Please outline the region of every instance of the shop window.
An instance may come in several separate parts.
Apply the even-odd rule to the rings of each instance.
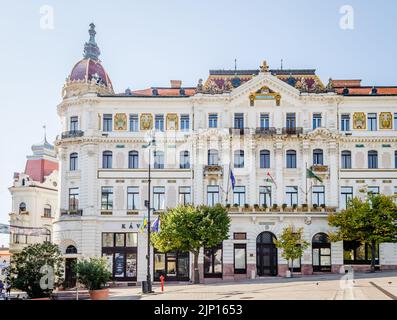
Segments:
[[[247,270],[247,259],[246,244],[234,244],[234,273],[237,274],[246,274]]]
[[[371,264],[371,260],[372,256],[371,251],[371,246],[368,244],[364,244],[358,241],[344,241],[343,245],[344,247],[344,264],[348,264],[355,265]],[[376,245],[375,250],[375,258],[376,264],[379,264],[379,245]]]
[[[219,245],[212,248],[205,248],[204,251],[204,277],[209,278],[221,278],[222,276],[222,244]]]

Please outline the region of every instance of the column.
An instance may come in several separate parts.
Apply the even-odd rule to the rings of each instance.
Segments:
[[[327,193],[327,200],[328,206],[337,207],[339,206],[339,186],[338,169],[339,165],[338,148],[336,141],[330,141],[329,144],[329,185]]]
[[[259,203],[258,195],[257,176],[256,174],[257,170],[257,161],[256,142],[253,137],[251,135],[247,142],[246,152],[249,154],[249,163],[247,164],[249,169],[249,185],[247,189],[248,192],[247,203],[251,205],[252,206]]]
[[[304,192],[300,192],[301,194],[301,198],[300,196],[301,202],[299,202],[303,204],[307,204],[311,203],[311,198],[310,185],[311,187],[310,182],[307,178],[306,167],[310,167],[311,164],[309,163],[310,159],[310,141],[303,141],[302,144],[302,156],[301,154],[302,160],[302,164],[301,183],[301,187]],[[308,192],[307,196],[307,200],[305,192]],[[306,182],[307,184],[307,191],[306,188]]]
[[[284,177],[283,173],[285,165],[284,161],[283,152],[284,154],[283,146],[283,142],[278,140],[275,144],[274,148],[275,152],[275,175],[274,180],[275,178],[277,186],[276,193],[276,197],[273,196],[273,203],[278,205],[280,207],[284,202],[284,180],[283,182]]]

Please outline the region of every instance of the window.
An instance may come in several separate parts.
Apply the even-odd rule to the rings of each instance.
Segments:
[[[183,187],[179,187],[179,204],[184,206],[189,205],[192,203],[191,198],[191,187],[181,186]]]
[[[394,113],[394,130],[396,130],[397,132],[397,113]]]
[[[70,211],[74,211],[78,210],[79,206],[79,188],[70,188],[69,191],[69,209]]]
[[[19,209],[19,213],[22,213],[27,211],[26,206],[26,205],[23,201],[21,204],[20,202]]]
[[[341,131],[350,131],[350,114],[342,114],[341,117]]]
[[[246,266],[247,261],[246,244],[234,244],[234,273],[237,274],[246,274],[247,269]]]
[[[378,152],[373,150],[368,152],[368,168],[371,169],[377,169],[378,167]]]
[[[342,169],[351,169],[352,167],[351,152],[349,151],[342,151],[342,157],[341,161]]]
[[[158,131],[163,132],[164,130],[164,115],[155,115],[155,127],[156,131]]]
[[[267,113],[261,113],[260,116],[260,128],[268,129],[270,125],[269,116],[269,114]]]
[[[72,116],[70,119],[70,131],[73,132],[80,130],[78,128],[78,117],[76,116]]]
[[[71,153],[70,156],[70,171],[74,171],[78,170],[78,154],[76,153]]]
[[[243,186],[235,186],[234,190],[233,191],[233,204],[236,205],[236,204],[240,207],[244,206],[246,203],[245,191],[245,187]]]
[[[266,207],[271,207],[272,203],[271,198],[271,187],[263,186],[262,185],[259,189],[259,204],[261,207],[268,206]]]
[[[294,113],[287,113],[286,118],[286,128],[292,129],[290,128],[296,128],[296,114]]]
[[[129,126],[130,132],[138,132],[139,130],[139,125],[138,114],[130,114],[129,119]]]
[[[209,121],[209,128],[217,128],[218,126],[218,114],[214,113],[208,115],[210,116],[208,117]]]
[[[286,154],[287,162],[286,164],[287,168],[296,168],[297,166],[296,151],[294,150],[288,150]]]
[[[320,128],[322,125],[322,114],[320,113],[314,113],[313,116],[313,130],[317,128]]]
[[[127,190],[127,210],[137,210],[139,207],[139,187],[128,187]]]
[[[45,204],[43,216],[47,218],[51,218],[52,210],[51,211],[51,207],[48,203],[46,206]]]
[[[394,186],[394,201],[397,205],[397,186]]]
[[[313,165],[323,165],[324,161],[323,160],[323,150],[319,149],[315,149],[313,152]]]
[[[101,209],[104,210],[112,210],[113,208],[113,187],[102,187],[101,194]]]
[[[65,253],[68,254],[77,254],[77,250],[75,246],[71,245],[67,247]]]
[[[243,129],[244,127],[244,114],[242,113],[235,113],[234,116],[234,128],[237,129]]]
[[[286,201],[285,203],[289,206],[297,205],[298,203],[298,187],[296,186],[287,186],[286,189]]]
[[[189,151],[182,151],[180,154],[180,169],[190,169],[190,155]]]
[[[346,187],[341,187],[341,194],[340,205],[341,209],[347,209],[349,202],[353,197],[353,187],[349,187],[344,186]]]
[[[260,153],[260,168],[270,168],[270,151],[268,150],[261,150]]]
[[[106,132],[111,132],[112,130],[112,125],[113,119],[112,114],[104,114],[103,117],[103,131]]]
[[[209,278],[213,278],[222,277],[222,244],[219,244],[219,245],[212,248],[204,248],[204,277]]]
[[[138,151],[130,151],[129,153],[128,164],[128,168],[131,169],[138,169],[139,167],[139,155]]]
[[[154,169],[164,169],[164,152],[160,151],[155,151],[154,154]]]
[[[208,165],[213,166],[215,166],[219,164],[219,160],[218,151],[213,149],[209,150],[208,151]]]
[[[214,206],[219,203],[219,186],[208,186],[207,189],[207,202],[208,206]]]
[[[237,168],[244,168],[244,151],[242,150],[236,150],[234,153],[234,167]]]
[[[101,166],[105,169],[111,169],[112,167],[112,152],[110,151],[105,151],[103,152],[102,163],[103,165]]]
[[[395,165],[394,165],[397,170],[397,151],[395,151],[394,155],[395,161]]]
[[[376,131],[377,129],[377,114],[375,113],[369,113],[368,116],[368,130],[371,131]]]
[[[371,251],[371,246],[368,244],[364,244],[358,241],[343,241],[344,257],[344,264],[354,264],[358,265],[363,264],[370,264],[372,256]],[[375,258],[376,264],[379,264],[379,245],[375,245]]]
[[[369,186],[368,185],[367,192],[372,194],[374,195],[378,195],[380,192],[380,188],[377,186]]]
[[[190,119],[189,115],[181,115],[181,131],[185,131],[183,132],[189,131],[190,127]]]
[[[318,206],[325,205],[325,187],[323,186],[313,186],[312,191],[312,204],[316,204]]]
[[[166,209],[165,208],[165,187],[154,187],[153,190],[153,207],[155,211],[162,210]]]

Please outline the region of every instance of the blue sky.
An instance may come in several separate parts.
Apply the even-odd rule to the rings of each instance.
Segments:
[[[238,62],[238,68],[257,68],[262,60],[266,59],[272,68],[278,68],[283,58],[285,68],[315,68],[324,82],[330,77],[335,79],[358,78],[368,85],[397,85],[397,44],[396,39],[397,3],[391,0],[327,0],[276,1],[260,0],[228,1],[147,0],[143,1],[121,0],[106,1],[92,0],[45,0],[1,0],[0,21],[0,98],[2,118],[0,145],[3,155],[0,159],[0,222],[7,222],[12,203],[7,189],[11,185],[13,171],[24,171],[25,156],[30,153],[30,146],[42,139],[42,125],[46,123],[49,139],[53,140],[59,132],[59,123],[55,106],[60,102],[62,85],[72,67],[82,56],[84,42],[88,39],[88,24],[93,21],[97,26],[97,40],[102,52],[101,59],[113,82],[116,91],[120,92],[128,88],[139,89],[154,85],[163,86],[168,85],[170,79],[181,79],[185,85],[196,85],[198,79],[207,77],[209,69],[233,68],[235,57]],[[343,5],[351,5],[354,10],[354,30],[342,30],[338,24],[342,16],[339,11]],[[49,30],[40,29],[40,7],[50,5],[54,11],[54,28]],[[7,244],[7,237],[0,235],[0,244]]]

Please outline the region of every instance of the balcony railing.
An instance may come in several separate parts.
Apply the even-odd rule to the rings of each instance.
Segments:
[[[216,165],[208,165],[204,167],[204,175],[223,175],[223,170],[222,166]]]
[[[320,173],[328,173],[329,171],[329,166],[325,165],[314,165],[310,167],[313,172]]]
[[[294,135],[303,134],[303,128],[301,127],[294,127],[290,128],[288,127],[284,127],[282,130],[282,134],[287,135]]]
[[[229,134],[234,135],[245,135],[250,133],[250,129],[248,128],[229,128]]]
[[[71,210],[61,209],[60,211],[60,215],[63,216],[82,216],[83,214],[83,210],[81,209]]]
[[[276,128],[272,127],[268,128],[257,127],[259,128],[256,128],[255,133],[257,135],[263,136],[272,135],[276,134],[277,131]]]
[[[84,136],[84,132],[80,130],[72,130],[74,131],[69,131],[63,132],[61,136],[63,140],[64,139],[80,137]]]

